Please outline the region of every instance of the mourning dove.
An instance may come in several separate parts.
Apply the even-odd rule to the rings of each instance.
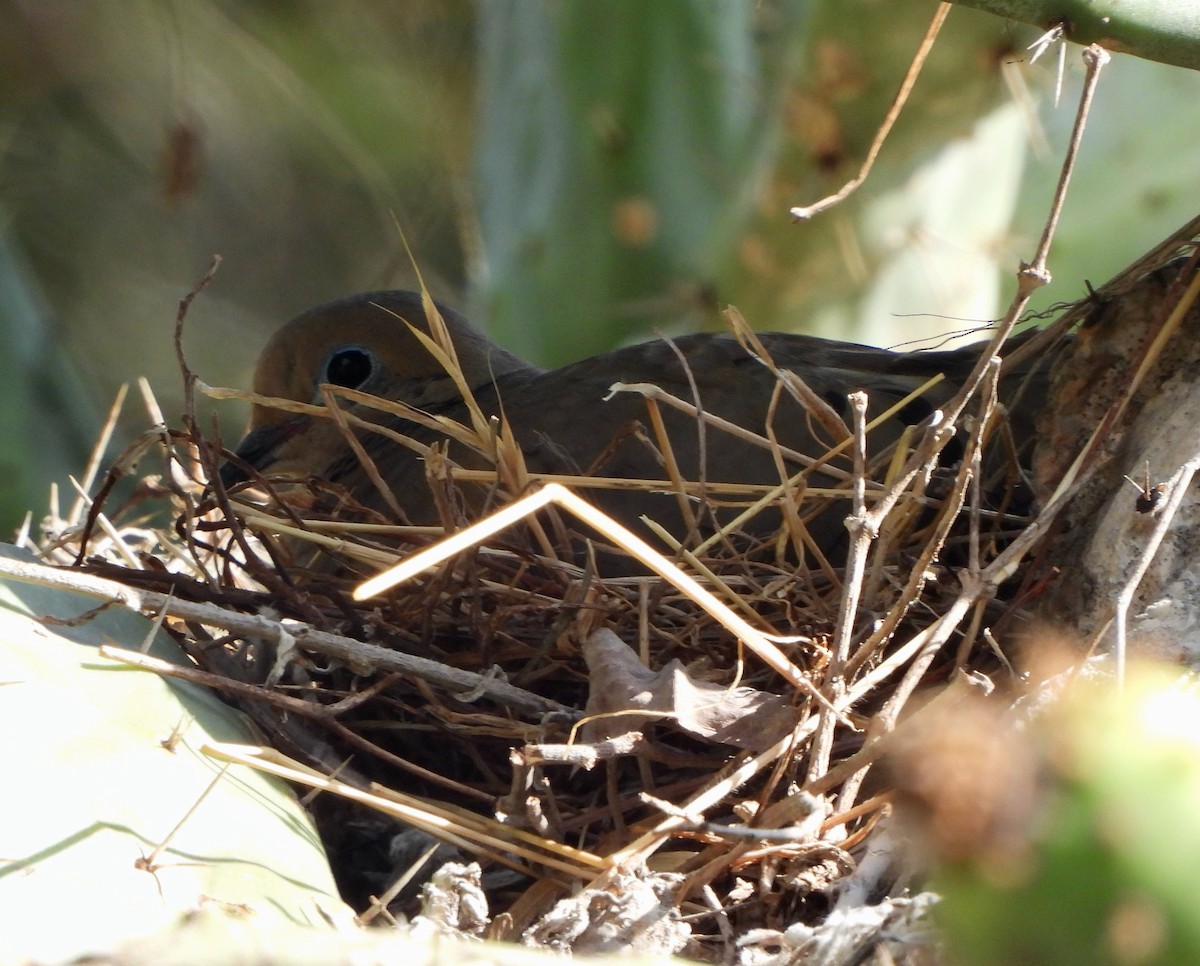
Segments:
[[[731,334],[696,334],[630,346],[551,370],[543,370],[494,345],[459,314],[439,304],[461,372],[484,418],[499,417],[509,426],[530,473],[580,475],[642,480],[668,480],[662,449],[650,427],[646,398],[634,391],[609,392],[615,384],[649,384],[759,437],[771,434],[782,451],[757,438],[743,439],[714,423],[701,427],[695,414],[660,405],[672,457],[683,480],[730,484],[774,484],[805,467],[789,450],[817,458],[838,440],[780,385],[778,376]],[[457,382],[414,332],[431,332],[419,294],[384,290],[358,295],[309,310],[277,331],[260,356],[254,379],[255,393],[307,403],[322,403],[321,384],[358,390],[468,425],[472,420]],[[441,523],[421,455],[388,437],[361,427],[355,431],[394,499],[384,498],[334,420],[310,414],[298,415],[260,404],[254,406],[249,431],[221,473],[226,486],[246,479],[248,467],[271,478],[321,478],[341,484],[358,503],[394,518],[397,504],[409,524]],[[869,435],[869,451],[878,454],[949,398],[977,358],[977,349],[904,354],[799,335],[759,335],[760,349],[779,369],[793,371],[849,426],[851,422],[847,393],[862,389],[869,393],[869,414],[884,413],[940,373],[947,378],[908,402]],[[734,516],[715,491],[711,500],[693,497],[688,508],[665,484],[658,491],[588,488],[583,495],[622,522],[635,527],[640,516],[649,515],[682,541]],[[815,547],[831,554],[845,538],[846,501],[835,501],[807,522]],[[365,406],[342,402],[342,409],[423,443],[437,442],[439,432]],[[844,479],[852,463],[843,453],[807,478],[809,488]],[[448,458],[459,467],[488,467],[484,457],[458,442],[449,445]],[[762,513],[748,526],[753,536],[770,536],[781,517]],[[468,516],[483,509],[486,487],[464,485]]]

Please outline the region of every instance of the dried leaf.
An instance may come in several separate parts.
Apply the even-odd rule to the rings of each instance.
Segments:
[[[656,673],[642,665],[634,651],[610,630],[600,629],[589,636],[582,647],[589,670],[590,689],[586,715],[601,717],[584,725],[583,738],[587,742],[603,741],[640,728],[645,722],[666,717],[692,735],[755,751],[766,749],[796,725],[794,707],[781,696],[745,687],[730,687],[694,680],[679,660],[672,660]]]

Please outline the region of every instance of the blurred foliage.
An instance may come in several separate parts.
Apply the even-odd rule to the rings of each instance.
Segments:
[[[847,203],[809,223],[792,225],[786,211],[835,189],[855,172],[936,6],[927,0],[615,0],[601,5],[575,0],[436,0],[319,2],[315,0],[0,0],[0,216],[21,277],[6,282],[41,310],[40,357],[11,365],[67,378],[77,368],[90,400],[33,412],[27,378],[0,379],[0,407],[70,440],[91,435],[116,386],[145,373],[173,421],[182,409],[170,339],[177,305],[217,252],[225,257],[215,282],[191,308],[185,342],[191,366],[209,383],[243,385],[270,329],[307,306],[355,291],[416,284],[401,238],[403,232],[434,295],[466,307],[503,342],[548,365],[650,333],[719,326],[719,306],[735,303],[758,329],[789,328],[886,345],[981,323],[1000,311],[1017,264],[1039,233],[1079,84],[1078,50],[1069,48],[1063,101],[1053,105],[1054,55],[1030,66],[1023,49],[1035,32],[956,7],[869,183]],[[1187,151],[1200,115],[1196,76],[1118,56],[1104,78],[1052,266],[1058,280],[1040,304],[1079,296],[1085,277],[1100,281],[1193,213],[1200,177]],[[9,528],[62,467],[8,430],[0,441],[0,527]],[[243,413],[221,409],[224,436],[238,436]],[[125,437],[145,426],[145,415],[127,414]]]
[[[611,348],[613,334],[644,332],[649,322],[673,318],[693,300],[701,310],[713,296],[708,289],[728,259],[761,176],[779,141],[781,95],[793,75],[811,4],[803,0],[780,0],[758,5],[682,0],[648,5],[636,0],[564,6],[503,0],[480,5],[480,118],[477,171],[480,224],[485,262],[477,299],[501,340],[522,354],[557,362]],[[570,325],[539,324],[568,313]]]
[[[961,966],[1139,964],[1179,964],[1200,962],[1200,891],[1194,857],[1200,847],[1200,826],[1193,820],[1200,805],[1200,697],[1195,680],[1180,681],[1178,668],[1146,663],[1130,666],[1123,693],[1107,678],[1073,683],[1063,698],[1049,701],[1025,728],[993,715],[991,724],[1000,741],[983,736],[975,748],[998,752],[966,769],[986,773],[972,791],[970,810],[975,816],[1000,806],[1010,823],[1024,819],[1009,837],[976,838],[973,853],[944,858],[933,886],[944,897],[937,910],[950,948],[949,960]]]

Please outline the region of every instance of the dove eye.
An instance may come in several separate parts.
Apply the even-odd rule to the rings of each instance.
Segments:
[[[374,354],[359,346],[347,346],[338,349],[331,353],[323,369],[321,381],[327,383],[351,389],[360,389],[376,371],[377,366]]]

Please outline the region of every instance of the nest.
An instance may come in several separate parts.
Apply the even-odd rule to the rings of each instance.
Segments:
[[[429,480],[454,530],[459,486],[486,486],[497,509],[533,493],[538,507],[506,526],[462,530],[459,550],[447,552],[433,531],[382,522],[326,481],[258,481],[234,493],[212,484],[223,450],[195,428],[147,433],[137,455],[157,446],[165,463],[162,475],[141,477],[133,497],[117,508],[106,484],[82,526],[52,525],[71,539],[46,548],[52,558],[86,560],[86,570],[172,596],[167,625],[197,666],[175,672],[212,687],[251,716],[264,738],[251,763],[326,793],[308,800],[344,894],[365,920],[391,920],[423,909],[449,930],[578,950],[629,947],[714,960],[769,958],[791,943],[814,941],[841,895],[884,897],[875,928],[924,937],[924,906],[907,891],[913,859],[863,863],[889,825],[892,793],[876,765],[901,714],[919,688],[977,672],[1006,685],[1014,676],[994,639],[1011,629],[1025,590],[1016,579],[1028,496],[1003,411],[994,404],[997,367],[981,365],[975,400],[868,463],[865,417],[822,463],[843,462],[846,482],[833,491],[802,490],[801,482],[759,489],[666,478],[657,485],[704,511],[698,492],[786,521],[774,541],[746,541],[735,523],[691,549],[667,545],[662,556],[588,508],[592,478],[540,480],[526,473],[501,424],[482,419],[453,430],[497,462],[493,473],[459,470],[435,447],[426,453]],[[845,509],[851,536],[844,557],[815,553],[804,522],[836,501]],[[425,548],[406,580],[365,600],[355,593],[363,580]],[[176,518],[171,530],[149,526],[165,497]],[[962,457],[951,464],[941,454],[953,437]]]

